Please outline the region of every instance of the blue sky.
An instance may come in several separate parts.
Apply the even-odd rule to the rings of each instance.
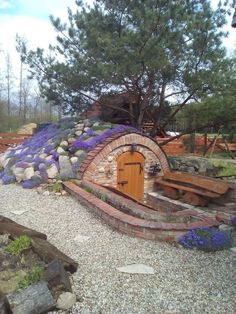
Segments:
[[[15,41],[16,33],[26,38],[30,49],[35,49],[36,47],[47,48],[49,43],[55,43],[55,33],[48,18],[51,14],[62,19],[65,22],[67,18],[67,7],[70,7],[72,10],[76,8],[75,0],[0,0],[0,71],[1,69],[1,62],[6,54],[9,53],[11,57],[13,65],[13,68],[19,66],[19,57],[15,50]],[[236,47],[236,30],[230,27],[230,23],[233,17],[229,18],[229,22],[225,30],[229,31],[229,38],[223,42],[230,52]],[[217,0],[211,0],[214,7],[217,2]],[[87,0],[89,3],[93,2],[93,0]]]
[[[2,15],[15,16],[28,16],[40,19],[47,19],[49,15],[53,13],[53,11],[55,11],[66,8],[68,5],[72,5],[75,1],[59,0],[5,0],[0,0],[0,16]]]

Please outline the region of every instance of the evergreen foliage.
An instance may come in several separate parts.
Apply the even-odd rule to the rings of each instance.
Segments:
[[[183,1],[143,0],[132,1],[120,0],[96,0],[91,7],[77,0],[78,11],[74,13],[68,8],[68,24],[62,23],[60,19],[51,16],[51,21],[57,33],[57,45],[50,47],[50,53],[46,55],[43,49],[39,48],[35,51],[21,50],[25,52],[25,61],[30,65],[32,75],[38,79],[43,95],[49,100],[62,106],[65,110],[82,111],[101,95],[117,92],[133,92],[137,97],[136,106],[131,106],[126,109],[133,126],[139,127],[147,114],[159,127],[164,128],[185,105],[194,99],[200,100],[207,95],[214,95],[219,89],[223,90],[227,89],[228,79],[227,73],[231,71],[231,65],[226,56],[225,50],[222,46],[222,39],[225,35],[222,30],[225,23],[230,1],[219,2],[217,9],[213,11],[210,0]],[[176,105],[171,112],[167,111],[165,115],[162,115],[170,101]],[[60,62],[56,56],[61,55]]]

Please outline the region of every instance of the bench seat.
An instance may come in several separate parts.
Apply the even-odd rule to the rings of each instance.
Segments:
[[[162,187],[164,195],[173,199],[177,199],[181,198],[188,203],[197,206],[206,206],[211,199],[218,198],[223,195],[228,191],[229,187],[227,183],[216,179],[183,172],[173,171],[167,171],[163,176],[156,179],[155,183]]]

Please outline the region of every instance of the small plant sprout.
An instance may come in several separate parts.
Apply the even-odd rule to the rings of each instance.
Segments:
[[[31,244],[31,240],[29,236],[24,235],[17,238],[13,241],[6,247],[6,251],[11,254],[14,255],[18,256],[19,255],[25,250],[29,248],[30,248]]]

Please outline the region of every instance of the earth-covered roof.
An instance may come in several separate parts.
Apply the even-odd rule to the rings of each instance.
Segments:
[[[81,120],[76,121],[74,118],[65,118],[58,122],[50,124],[21,144],[13,148],[8,149],[0,159],[0,178],[4,184],[8,184],[19,181],[24,188],[31,188],[37,186],[42,183],[54,178],[63,179],[76,178],[81,164],[86,158],[87,154],[93,150],[98,145],[104,143],[108,140],[123,134],[138,132],[137,129],[130,126],[107,123],[99,121]]]

